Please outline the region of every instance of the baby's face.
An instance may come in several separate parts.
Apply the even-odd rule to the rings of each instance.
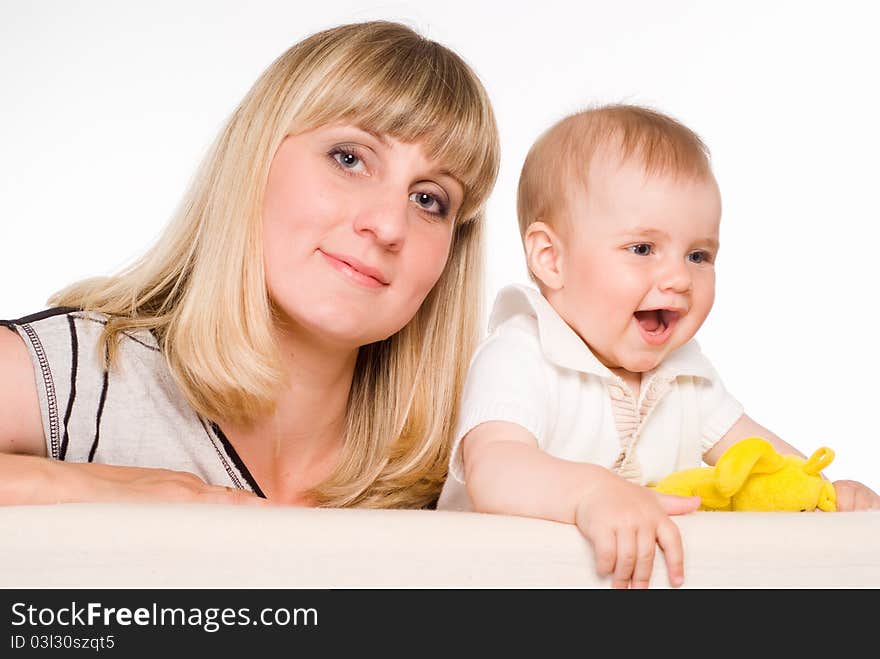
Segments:
[[[715,179],[700,180],[664,175],[646,175],[639,160],[608,167],[592,167],[587,197],[571,202],[562,248],[563,287],[554,293],[553,305],[607,367],[641,373],[657,367],[668,354],[691,339],[707,317],[714,300],[715,272],[714,263],[718,249],[721,200]]]

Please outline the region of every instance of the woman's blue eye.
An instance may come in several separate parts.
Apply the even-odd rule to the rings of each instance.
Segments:
[[[633,253],[640,256],[649,256],[652,252],[652,245],[645,243],[641,243],[643,244],[638,244],[629,246],[628,249]]]
[[[421,192],[415,192],[410,195],[410,199],[414,202],[421,208],[433,214],[440,215],[446,215],[446,208],[444,204],[433,195]]]
[[[359,157],[353,153],[339,150],[341,151],[336,151],[332,154],[335,160],[345,169],[353,169],[361,162]]]
[[[333,148],[328,154],[335,164],[346,173],[359,174],[367,174],[367,169],[366,162],[359,154],[358,149],[353,146],[341,145]]]

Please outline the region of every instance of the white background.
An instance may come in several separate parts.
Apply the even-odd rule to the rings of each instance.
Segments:
[[[515,218],[515,183],[528,145],[552,121],[591,102],[635,102],[653,106],[683,120],[709,143],[724,202],[716,306],[697,338],[749,415],[807,453],[827,444],[838,453],[826,475],[861,480],[880,492],[880,433],[875,422],[878,402],[877,252],[880,236],[877,202],[880,149],[877,16],[870,3],[640,1],[516,2],[357,2],[207,1],[93,2],[0,0],[0,317],[11,318],[40,310],[51,292],[81,277],[113,272],[143,251],[156,237],[174,209],[205,149],[259,73],[282,51],[310,33],[339,23],[379,18],[397,19],[456,50],[476,69],[494,101],[501,132],[503,165],[489,208],[487,307],[501,285],[526,279]]]

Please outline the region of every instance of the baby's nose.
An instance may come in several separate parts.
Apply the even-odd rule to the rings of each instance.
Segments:
[[[686,264],[677,262],[666,267],[659,273],[658,280],[658,288],[662,291],[674,292],[680,294],[684,294],[690,292],[693,282],[691,274]]]

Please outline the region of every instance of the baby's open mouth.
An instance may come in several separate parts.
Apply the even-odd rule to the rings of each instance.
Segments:
[[[665,309],[654,309],[637,311],[633,314],[644,338],[649,344],[655,345],[659,345],[665,342],[681,315],[681,312]]]

